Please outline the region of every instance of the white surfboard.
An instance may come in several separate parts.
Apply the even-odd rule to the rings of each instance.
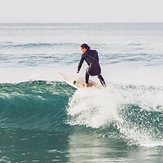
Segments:
[[[83,77],[73,77],[68,75],[62,74],[64,73],[59,73],[60,77],[67,83],[73,87],[78,89],[81,88],[87,88],[84,86],[85,80]],[[87,87],[88,88],[92,88],[93,87],[98,88],[102,88],[102,86],[96,82],[91,80],[90,79]]]

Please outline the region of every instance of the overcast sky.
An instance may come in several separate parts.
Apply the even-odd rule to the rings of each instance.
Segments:
[[[0,0],[0,23],[6,23],[10,22],[14,23],[25,22],[25,23],[30,22],[34,23],[39,22],[45,23],[66,22],[163,22],[163,0]]]

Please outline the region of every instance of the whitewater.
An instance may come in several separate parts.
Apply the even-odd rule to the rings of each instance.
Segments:
[[[163,143],[163,87],[162,83],[163,77],[163,23],[110,23],[98,24],[94,23],[86,24],[63,24],[0,24],[0,141],[0,161],[3,162],[115,162],[122,162],[126,163],[135,162],[143,162],[147,163],[154,162],[162,163],[163,153],[162,149]],[[97,89],[93,88],[89,89],[82,89],[78,90],[66,84],[60,77],[57,72],[67,73],[78,76],[84,76],[87,65],[83,65],[80,74],[76,74],[77,67],[81,56],[80,45],[85,42],[98,51],[103,75],[107,83],[107,88]],[[91,79],[99,82],[97,77],[91,77]]]

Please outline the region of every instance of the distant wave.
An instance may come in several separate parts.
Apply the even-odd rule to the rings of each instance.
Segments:
[[[74,43],[21,43],[7,42],[2,42],[4,43],[0,44],[0,48],[2,49],[11,48],[34,48],[47,47],[51,47],[56,46],[58,47],[63,46],[67,46],[65,45],[69,46],[70,44],[70,46]]]

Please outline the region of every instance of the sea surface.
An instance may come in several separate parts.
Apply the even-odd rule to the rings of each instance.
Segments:
[[[163,23],[104,23],[100,24],[96,23],[80,24],[71,23],[41,24],[1,24],[0,25],[0,162],[5,163],[49,163],[53,162],[68,163],[163,163]],[[80,45],[85,42],[93,49],[98,50],[102,72],[107,84],[107,88],[97,89],[94,88],[78,90],[70,86],[63,81],[57,73],[60,72],[76,76],[84,76],[87,66],[85,62],[79,74],[75,73],[81,56]],[[90,79],[99,82],[97,77],[91,77]]]

